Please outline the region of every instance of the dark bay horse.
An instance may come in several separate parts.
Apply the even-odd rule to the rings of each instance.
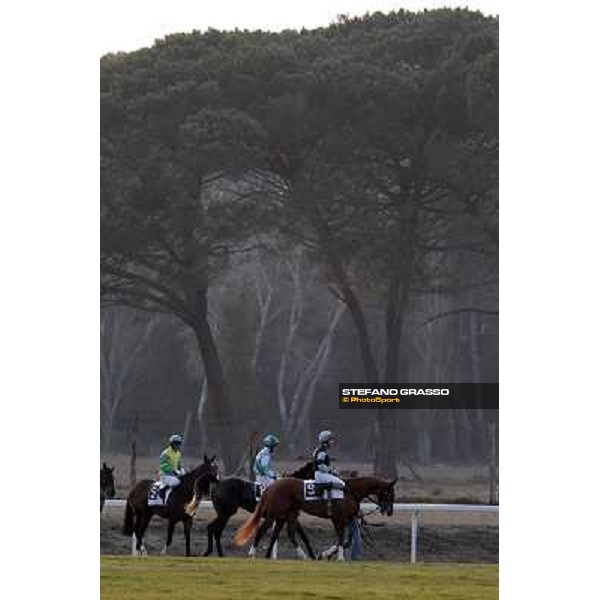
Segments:
[[[208,494],[211,482],[218,482],[218,471],[214,456],[210,459],[204,455],[204,462],[189,472],[179,477],[181,483],[171,491],[166,506],[148,506],[148,492],[154,481],[149,479],[138,482],[128,494],[123,530],[124,535],[134,535],[132,543],[132,554],[146,554],[143,538],[151,518],[155,515],[168,519],[167,539],[162,551],[164,555],[172,542],[173,533],[175,526],[179,521],[183,521],[186,550],[186,556],[191,556],[190,541],[190,535],[193,519],[185,509],[186,505],[192,498],[196,488],[199,494]]]
[[[217,516],[207,524],[208,544],[206,551],[202,555],[206,557],[213,553],[213,539],[216,546],[218,556],[222,557],[221,536],[230,518],[237,513],[239,508],[252,513],[255,509],[258,503],[256,499],[254,483],[237,477],[233,477],[221,480],[212,490],[211,497]],[[311,479],[314,474],[314,461],[310,461],[287,476],[299,479]],[[316,557],[304,530],[298,522],[297,529],[311,559]],[[188,512],[193,513],[197,506],[199,499],[199,495],[195,494],[188,507]]]
[[[298,545],[294,535],[300,511],[319,517],[331,519],[337,535],[337,544],[320,554],[318,558],[329,558],[338,550],[338,560],[344,560],[345,533],[350,521],[358,515],[361,500],[368,498],[379,506],[381,513],[390,516],[393,512],[395,480],[390,481],[375,477],[347,478],[344,498],[339,500],[316,500],[304,501],[304,483],[295,479],[287,478],[276,481],[264,492],[256,509],[236,534],[234,540],[237,545],[243,545],[255,535],[251,550],[256,548],[261,539],[275,522],[275,526],[266,556],[271,557],[272,548],[284,524],[288,522],[288,532],[293,545]]]
[[[114,498],[115,494],[115,485],[113,471],[114,473],[114,467],[108,467],[104,462],[100,472],[100,512],[102,512],[106,498]]]

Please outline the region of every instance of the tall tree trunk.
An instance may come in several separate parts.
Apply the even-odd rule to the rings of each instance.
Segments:
[[[134,418],[131,431],[131,445],[130,468],[130,489],[134,486],[137,480],[137,471],[136,467],[137,461],[137,437],[139,430],[139,416],[136,411]]]
[[[386,350],[384,382],[389,383],[397,382],[399,377],[400,357],[400,345],[403,331],[404,313],[408,299],[409,283],[401,284],[401,271],[392,276],[389,281],[386,311]],[[376,421],[380,440],[379,448],[376,454],[375,471],[386,477],[396,478],[398,474],[396,465],[398,450],[398,418],[402,415],[393,409],[377,409]],[[404,365],[403,377],[406,373],[406,365]]]
[[[372,350],[365,316],[359,301],[351,287],[347,274],[331,242],[332,236],[325,222],[319,218],[316,219],[315,226],[323,244],[328,262],[340,295],[347,306],[356,329],[361,357],[364,365],[367,382],[372,383],[379,383],[379,373]]]
[[[210,430],[214,430],[219,441],[219,452],[224,463],[226,472],[233,472],[237,465],[236,456],[236,449],[231,441],[237,439],[237,429],[235,419],[235,413],[232,408],[222,367],[208,319],[206,290],[199,290],[197,294],[198,304],[193,327],[204,366],[208,391],[208,400],[206,408],[207,419],[212,426]]]
[[[199,446],[199,457],[206,453],[207,449],[207,438],[208,432],[206,426],[205,410],[207,397],[207,392],[206,375],[203,373],[198,398],[196,416],[198,424],[200,441]]]

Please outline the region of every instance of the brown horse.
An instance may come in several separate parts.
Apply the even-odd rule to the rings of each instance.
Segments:
[[[255,535],[249,555],[254,555],[260,540],[275,522],[275,528],[265,557],[270,558],[273,546],[284,524],[288,522],[288,532],[293,545],[299,547],[295,538],[295,530],[300,510],[318,517],[331,519],[337,535],[337,544],[320,554],[318,558],[329,558],[338,550],[338,560],[344,560],[344,547],[348,545],[344,540],[346,529],[351,520],[358,515],[361,501],[366,498],[371,500],[379,506],[381,513],[390,516],[393,512],[395,480],[389,481],[375,477],[359,477],[347,479],[343,499],[335,500],[304,500],[304,482],[295,479],[285,478],[274,482],[264,493],[255,511],[236,533],[234,540],[237,545],[242,546]],[[260,524],[261,519],[265,520]]]
[[[186,556],[190,556],[190,535],[193,519],[185,510],[186,505],[192,498],[195,488],[202,494],[208,494],[211,482],[218,482],[218,471],[214,456],[210,459],[204,455],[204,462],[189,472],[179,477],[181,483],[171,491],[166,506],[148,506],[148,492],[154,481],[149,479],[138,482],[128,494],[123,531],[124,536],[134,534],[132,549],[132,554],[146,554],[143,538],[151,518],[155,515],[168,519],[167,539],[161,554],[166,554],[167,550],[171,543],[175,526],[179,521],[183,521],[186,547]],[[194,485],[198,479],[198,486]]]

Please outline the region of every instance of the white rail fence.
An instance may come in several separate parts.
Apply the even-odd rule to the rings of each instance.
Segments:
[[[417,548],[419,521],[419,514],[426,512],[474,512],[499,513],[499,505],[493,505],[442,504],[403,503],[394,503],[394,511],[405,512],[411,512],[411,536],[410,563],[416,563],[417,557]],[[122,499],[107,499],[105,505],[111,507],[125,507],[126,500]],[[378,507],[372,503],[362,503],[360,508],[364,511],[369,511],[374,510]],[[200,502],[199,506],[203,508],[208,508],[212,507],[212,501],[204,500]]]

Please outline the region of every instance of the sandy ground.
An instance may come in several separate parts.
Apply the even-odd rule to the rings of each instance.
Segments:
[[[485,513],[429,513],[421,515],[418,540],[418,561],[428,561],[498,563],[498,515]],[[363,542],[363,560],[393,560],[408,561],[410,550],[410,514],[398,513],[389,518],[374,514],[367,518],[374,543],[373,547]],[[106,507],[101,516],[101,531],[100,550],[102,554],[129,554],[131,550],[131,540],[121,534],[124,508]],[[302,514],[301,520],[315,551],[324,550],[335,542],[332,524],[328,521]],[[192,555],[199,555],[205,550],[207,541],[206,525],[214,516],[214,511],[209,507],[200,509],[196,515],[192,535]],[[237,547],[231,541],[237,528],[249,515],[240,510],[230,521],[222,537],[223,549],[227,556],[245,556],[245,550]],[[147,533],[146,544],[149,554],[159,554],[166,534],[166,521],[154,516]],[[183,527],[180,523],[176,529],[170,555],[184,555]],[[292,548],[284,532],[279,548],[279,557],[295,558]]]
[[[447,513],[422,513],[419,518],[418,557],[419,561],[477,562],[498,563],[499,517],[497,513]],[[485,466],[413,465],[420,479],[416,480],[407,467],[399,466],[400,478],[396,486],[396,502],[439,502],[486,503],[488,498],[487,470]],[[363,543],[363,559],[368,560],[378,559],[408,561],[410,552],[410,513],[402,512],[389,517],[374,514],[366,518],[376,546]],[[101,520],[100,550],[102,554],[130,554],[132,541],[121,534],[124,508],[105,507]],[[331,522],[302,514],[301,520],[316,551],[328,548],[335,540]],[[206,525],[215,515],[214,509],[206,507],[198,510],[192,532],[192,555],[203,553],[207,543]],[[125,455],[110,455],[101,458],[115,467],[117,497],[125,498],[129,485],[129,458]],[[223,535],[223,550],[227,556],[243,556],[246,551],[233,545],[232,540],[235,531],[249,515],[240,510],[230,521]],[[157,554],[162,547],[166,533],[166,521],[154,516],[148,531],[146,545],[150,554]],[[137,464],[137,479],[154,477],[156,462],[155,457],[139,457]],[[170,554],[179,556],[184,555],[183,527],[178,524]],[[336,464],[337,469],[355,470],[361,475],[371,474],[371,465],[356,463]],[[279,557],[295,557],[284,532],[279,548]],[[278,471],[291,470],[301,465],[301,461],[289,462],[276,462],[274,466]],[[193,462],[188,459],[187,466],[191,468]]]

